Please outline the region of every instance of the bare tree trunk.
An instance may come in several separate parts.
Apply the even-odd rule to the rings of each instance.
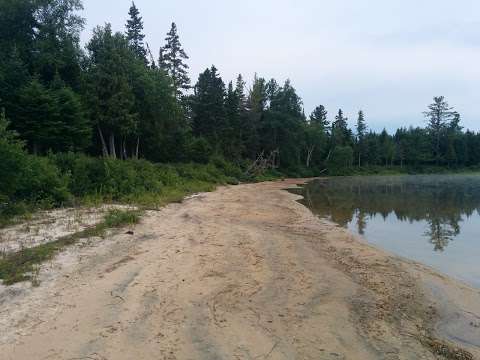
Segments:
[[[111,133],[109,137],[110,155],[112,158],[116,159],[115,139],[115,137],[113,133]]]
[[[135,159],[139,160],[138,159],[139,157],[139,148],[140,140],[138,135],[137,138],[135,153]]]
[[[126,141],[125,136],[122,140],[121,145],[121,158],[124,160],[126,160],[128,157],[126,150]]]
[[[103,133],[99,125],[97,127],[101,141],[102,147],[102,152],[104,157],[108,157],[109,155],[107,145],[104,138]]]
[[[325,161],[328,161],[329,160],[332,153],[332,149],[330,149]]]

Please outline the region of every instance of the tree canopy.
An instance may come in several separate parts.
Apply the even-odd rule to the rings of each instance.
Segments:
[[[267,159],[270,165],[290,174],[319,173],[327,169],[332,173],[347,172],[355,167],[387,166],[412,167],[440,166],[451,167],[476,166],[480,165],[480,134],[462,128],[461,117],[442,96],[435,97],[424,113],[427,120],[425,127],[402,127],[391,133],[387,131],[375,132],[368,125],[368,112],[360,111],[354,115],[356,123],[351,125],[342,108],[330,115],[324,105],[318,105],[307,118],[301,97],[290,80],[267,79],[255,73],[250,84],[242,74],[235,79],[222,79],[220,71],[213,65],[203,71],[192,85],[187,62],[189,58],[181,43],[176,23],[171,23],[156,64],[153,60],[146,39],[141,11],[135,4],[131,4],[124,32],[115,32],[109,24],[96,27],[84,50],[79,40],[85,21],[78,15],[83,6],[81,0],[0,0],[0,45],[3,55],[0,59],[0,107],[8,120],[8,131],[14,131],[27,150],[36,154],[71,151],[121,159],[142,158],[157,162],[205,162],[212,157],[222,157],[228,161],[243,165]]]

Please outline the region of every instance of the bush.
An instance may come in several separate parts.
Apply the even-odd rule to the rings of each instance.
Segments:
[[[29,208],[40,207],[46,208],[55,206],[59,206],[70,202],[72,198],[68,190],[68,177],[62,176],[58,168],[47,158],[42,158],[27,154],[23,147],[23,143],[18,140],[14,132],[7,130],[8,123],[2,114],[0,117],[0,185],[0,218],[7,218],[27,212]]]
[[[349,146],[337,146],[333,151],[330,158],[327,163],[327,166],[329,175],[340,176],[351,175],[353,170],[351,168],[353,160],[353,149]]]
[[[191,141],[189,145],[187,150],[188,154],[187,158],[195,162],[204,164],[208,163],[209,159],[213,152],[213,150],[209,142],[205,138],[199,137],[201,138],[196,138]]]
[[[187,193],[211,190],[217,184],[236,184],[243,173],[240,168],[217,156],[212,157],[204,164],[197,163],[185,164],[156,164],[143,160],[128,160],[124,161],[107,158],[93,158],[83,154],[69,153],[50,154],[46,157],[40,157],[27,154],[23,147],[23,143],[17,140],[14,133],[7,131],[7,122],[3,117],[0,122],[0,205],[0,219],[6,219],[36,208],[48,208],[70,204],[75,198],[84,201],[113,201],[160,205],[168,202],[181,200]],[[198,145],[202,145],[202,139],[198,139]]]

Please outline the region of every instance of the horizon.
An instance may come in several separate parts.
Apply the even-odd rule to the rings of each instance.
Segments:
[[[217,67],[226,84],[240,73],[244,76],[248,88],[255,73],[267,79],[274,78],[281,83],[289,78],[303,100],[306,116],[318,105],[325,105],[331,120],[340,107],[349,119],[349,125],[353,126],[359,110],[364,110],[370,130],[380,131],[384,128],[391,132],[400,127],[425,126],[426,122],[422,114],[435,96],[443,96],[462,116],[462,125],[467,129],[479,132],[480,126],[476,120],[480,115],[480,111],[475,108],[474,86],[480,79],[480,74],[475,65],[480,59],[477,51],[479,28],[474,16],[480,9],[480,4],[465,0],[452,4],[435,4],[436,8],[430,8],[431,0],[419,4],[411,0],[386,4],[376,0],[369,6],[349,0],[336,4],[319,3],[309,0],[298,7],[288,0],[277,2],[271,0],[258,4],[251,0],[245,1],[240,8],[214,0],[198,3],[191,1],[158,4],[145,0],[138,0],[134,2],[139,9],[144,23],[145,41],[149,44],[155,58],[172,21],[177,24],[181,42],[189,57],[190,75],[193,87],[198,78],[198,74],[213,64]],[[83,0],[85,10],[80,13],[87,21],[82,36],[82,46],[87,43],[95,26],[111,23],[114,31],[124,32],[131,0],[97,2],[92,0]],[[308,60],[301,63],[290,54],[293,52]],[[415,12],[409,12],[415,3]]]

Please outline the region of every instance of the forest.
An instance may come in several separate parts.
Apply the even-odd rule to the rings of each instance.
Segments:
[[[0,212],[12,212],[12,204],[26,203],[65,204],[73,197],[97,195],[117,200],[133,194],[159,192],[167,185],[173,187],[181,183],[190,192],[193,180],[205,183],[232,182],[281,176],[343,175],[389,171],[414,172],[444,169],[451,170],[475,167],[480,164],[480,134],[461,128],[461,117],[442,96],[436,96],[420,117],[425,118],[425,127],[402,127],[393,133],[369,131],[366,113],[361,110],[354,114],[356,125],[350,129],[347,117],[341,109],[328,110],[321,104],[307,117],[301,99],[290,80],[281,81],[256,75],[249,85],[240,73],[236,79],[224,80],[214,65],[202,72],[197,79],[190,79],[187,49],[183,49],[176,24],[166,25],[164,44],[160,49],[151,49],[146,40],[140,10],[132,3],[124,30],[118,33],[108,24],[96,27],[86,46],[81,46],[80,37],[86,21],[78,14],[83,8],[81,0],[0,0]]]

